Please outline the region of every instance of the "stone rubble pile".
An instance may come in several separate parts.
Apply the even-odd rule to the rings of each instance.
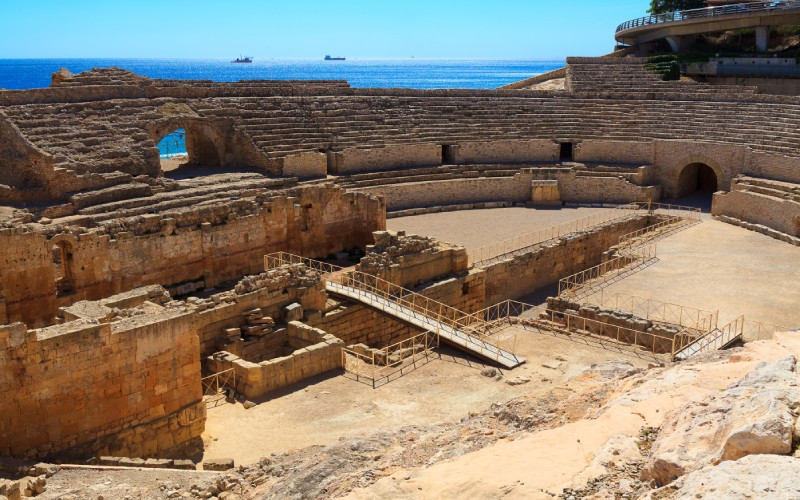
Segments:
[[[408,235],[403,231],[396,232],[388,231],[379,231],[373,233],[376,243],[367,247],[365,256],[361,260],[359,264],[360,270],[368,274],[378,274],[394,265],[404,256],[420,254],[424,252],[433,252],[439,249],[441,243],[434,239],[429,237],[414,235]]]
[[[272,291],[283,289],[290,287],[305,288],[313,288],[318,286],[322,280],[320,273],[312,269],[308,269],[304,264],[290,264],[258,274],[244,277],[234,288],[235,293],[241,295],[262,289],[266,289]]]

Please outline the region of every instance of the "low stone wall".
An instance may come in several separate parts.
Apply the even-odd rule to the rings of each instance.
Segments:
[[[671,353],[672,349],[671,340],[684,329],[679,325],[645,319],[624,311],[602,308],[592,304],[582,304],[555,297],[548,297],[547,302],[547,309],[592,320],[580,326],[585,326],[587,331],[619,340],[619,341],[644,347],[655,353]],[[633,332],[638,332],[651,335],[637,335]],[[542,314],[550,320],[551,316]],[[619,327],[626,330],[621,330],[613,327]]]
[[[618,164],[648,165],[653,163],[654,157],[654,143],[650,141],[635,142],[631,141],[625,141],[583,140],[575,145],[573,155],[573,161],[591,163],[596,162],[603,163]]]
[[[793,237],[800,237],[800,203],[790,200],[748,191],[737,190],[729,192],[718,192],[714,194],[712,208],[712,216],[726,216],[758,225],[762,225]]]
[[[328,164],[327,155],[323,153],[302,153],[302,154],[287,156],[283,159],[282,175],[285,177],[296,177],[300,179],[307,179],[324,178],[327,174],[327,168]]]
[[[348,148],[340,152],[330,153],[332,158],[328,165],[330,174],[341,175],[348,175],[358,173],[397,169],[406,167],[440,165],[442,158],[442,149],[440,145],[434,144],[414,144],[410,145],[394,145],[389,147],[368,149]]]
[[[526,202],[531,200],[531,182],[533,178],[531,173],[522,172],[510,177],[490,177],[464,178],[439,181],[417,182],[384,185],[353,189],[353,191],[360,191],[383,197],[386,203],[387,210],[404,210],[414,208],[470,203],[505,201],[516,202]]]
[[[605,176],[601,177],[577,176],[573,173],[563,174],[557,174],[560,195],[563,202],[592,203],[619,203],[656,201],[660,200],[661,194],[660,186],[639,186],[621,178]]]
[[[557,161],[559,157],[560,147],[558,143],[552,140],[544,139],[536,139],[532,140],[501,140],[482,142],[460,142],[456,150],[455,163],[518,163],[548,161]]]
[[[324,330],[342,340],[344,345],[363,344],[372,347],[382,348],[421,333],[420,329],[395,319],[386,314],[359,304],[345,302],[340,306],[328,312],[319,318],[309,321],[309,324]]]
[[[0,455],[29,458],[64,457],[85,458],[89,456],[108,455],[147,457],[179,454],[183,447],[197,445],[205,420],[205,406],[202,401],[198,339],[189,313],[178,309],[163,309],[144,315],[121,318],[114,322],[100,323],[96,320],[81,319],[37,330],[28,330],[20,323],[0,327],[0,401],[4,402],[0,418]]]
[[[344,344],[341,340],[319,329],[314,328],[299,322],[293,321],[288,324],[287,338],[290,345],[296,348],[291,354],[258,363],[247,361],[224,351],[211,356],[208,361],[211,370],[218,371],[234,368],[236,377],[236,390],[250,399],[256,399],[276,390],[320,374],[343,367],[341,350]]]
[[[483,202],[479,203],[472,203],[431,207],[418,208],[396,211],[387,213],[387,219],[435,213],[465,210],[473,210],[497,208],[506,208],[514,206],[518,204],[522,204],[522,202],[515,203],[511,202]]]
[[[495,304],[507,299],[518,299],[543,287],[557,282],[562,278],[601,263],[603,253],[612,246],[617,244],[620,236],[643,228],[650,224],[650,215],[636,215],[620,220],[607,223],[587,230],[566,235],[550,245],[540,247],[528,253],[496,262],[485,267],[486,275],[486,305]]]

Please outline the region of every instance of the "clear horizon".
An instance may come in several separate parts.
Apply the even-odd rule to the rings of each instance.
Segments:
[[[606,2],[583,0],[564,2],[497,0],[492,2],[443,0],[435,1],[409,0],[401,4],[372,2],[367,0],[342,0],[338,2],[311,0],[304,2],[239,1],[225,7],[209,0],[161,2],[151,0],[113,3],[88,0],[79,3],[50,0],[32,0],[6,7],[0,23],[0,59],[225,59],[245,54],[263,60],[316,60],[327,54],[359,60],[554,60],[573,55],[595,56],[611,52],[614,45],[613,34],[617,24],[645,14],[649,0],[621,0]]]

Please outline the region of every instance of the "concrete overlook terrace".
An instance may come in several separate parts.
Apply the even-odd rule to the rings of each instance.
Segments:
[[[688,10],[648,16],[631,20],[619,25],[614,36],[617,42],[633,45],[646,43],[665,38],[675,52],[680,51],[682,38],[698,34],[750,28],[756,28],[757,45],[759,52],[766,52],[769,27],[797,24],[800,23],[800,2],[793,0],[780,0],[764,2],[750,2]]]

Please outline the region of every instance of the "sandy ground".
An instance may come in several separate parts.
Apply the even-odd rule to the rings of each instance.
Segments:
[[[164,158],[160,159],[162,171],[166,172],[175,170],[188,161],[188,155],[182,155],[169,158]]]
[[[220,474],[213,472],[158,469],[147,470],[135,469],[101,470],[88,469],[82,470],[64,470],[47,479],[46,491],[36,498],[45,499],[140,499],[167,498],[172,491],[181,488],[188,491],[193,484],[204,488],[214,483]]]
[[[312,379],[309,384],[293,387],[248,410],[240,404],[227,404],[209,409],[204,436],[206,458],[234,458],[237,464],[250,464],[273,452],[281,452],[317,444],[331,444],[343,439],[351,439],[375,430],[392,430],[408,425],[423,425],[457,420],[473,411],[484,411],[494,402],[503,402],[531,391],[533,387],[540,388],[562,383],[589,365],[612,359],[626,359],[639,366],[646,366],[653,359],[639,357],[631,351],[598,346],[593,340],[520,330],[517,337],[518,354],[526,359],[526,364],[506,373],[501,381],[481,375],[484,365],[451,349],[443,348],[441,359],[436,358],[412,371],[376,389],[352,379],[351,374]],[[530,383],[512,386],[504,381],[519,377],[529,377]]]
[[[511,387],[504,380],[525,376],[538,385],[558,384],[587,365],[611,359],[629,358],[645,366],[649,360],[603,346],[589,345],[586,340],[532,332],[518,333],[518,353],[529,361],[499,381],[480,375],[484,365],[455,351],[443,349],[441,359],[435,359],[377,389],[341,375],[317,378],[274,395],[247,411],[239,403],[210,408],[205,432],[206,458],[231,457],[239,464],[252,463],[269,454],[316,444],[329,444],[380,429],[389,430],[412,424],[425,425],[457,419],[474,411],[486,409],[492,402],[505,401],[530,391],[529,384]],[[791,326],[800,326],[800,283],[797,267],[800,257],[798,248],[759,234],[710,219],[658,241],[659,261],[614,284],[607,289],[705,309],[720,309],[720,325],[742,313],[751,319]],[[430,214],[389,220],[388,227],[471,246],[582,217],[601,209],[536,210],[523,207]]]
[[[543,229],[568,221],[579,219],[603,211],[607,211],[615,209],[585,208],[565,208],[557,209],[510,207],[506,208],[446,212],[388,219],[386,228],[396,231],[404,230],[408,233],[434,237],[440,240],[473,248],[478,248],[487,244]]]
[[[720,326],[744,313],[746,319],[778,324],[790,328],[800,327],[800,248],[746,229],[709,219],[657,242],[658,261],[653,264],[607,287],[603,293],[618,292],[646,297],[707,310],[719,310]]]
[[[720,326],[744,313],[747,319],[776,324],[787,327],[800,327],[800,282],[800,248],[755,232],[714,220],[706,216],[702,223],[671,235],[657,242],[658,261],[604,289],[606,293],[620,292],[712,311],[720,309]],[[434,237],[473,248],[488,242],[510,237],[525,231],[533,231],[567,220],[582,217],[600,209],[541,210],[521,208],[502,208],[421,215],[387,220],[389,229]]]

